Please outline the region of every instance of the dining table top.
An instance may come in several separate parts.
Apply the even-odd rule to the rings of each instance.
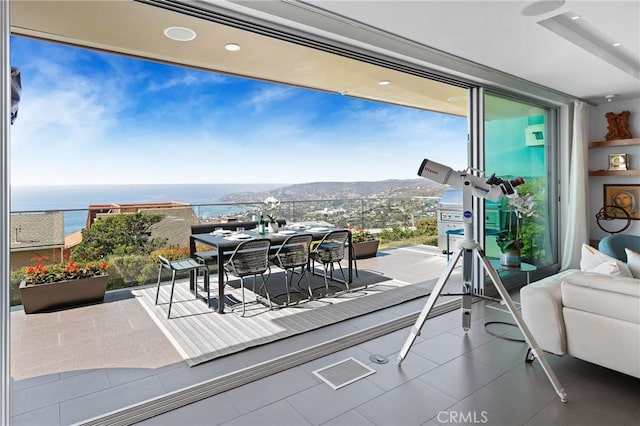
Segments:
[[[277,233],[269,232],[259,233],[258,229],[244,230],[240,232],[228,230],[218,230],[210,233],[196,234],[190,235],[194,240],[221,248],[236,246],[243,241],[254,239],[265,238],[269,239],[272,243],[277,244],[283,242],[290,236],[300,234],[311,234],[315,240],[320,239],[329,232],[341,230],[349,231],[348,229],[325,226],[290,225],[285,227],[281,227]]]

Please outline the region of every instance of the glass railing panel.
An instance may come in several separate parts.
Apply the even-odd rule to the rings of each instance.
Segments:
[[[108,290],[156,283],[158,271],[157,254],[170,258],[187,257],[191,224],[227,221],[255,221],[262,212],[290,222],[319,222],[341,227],[363,228],[369,230],[385,243],[406,239],[410,243],[437,243],[437,238],[427,238],[425,233],[438,232],[428,222],[435,222],[437,198],[386,198],[284,201],[271,211],[263,202],[247,203],[220,203],[174,206],[170,208],[145,209],[143,217],[136,219],[134,215],[115,211],[89,215],[89,211],[85,209],[15,212],[11,213],[11,305],[20,305],[18,286],[25,277],[25,268],[37,265],[65,262],[70,258],[77,262],[107,262]],[[425,237],[416,240],[416,234]],[[88,219],[92,221],[91,226],[87,226]]]

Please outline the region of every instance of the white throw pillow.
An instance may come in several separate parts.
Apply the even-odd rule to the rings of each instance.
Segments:
[[[627,256],[627,265],[631,272],[634,278],[640,279],[640,253],[635,252],[625,247],[625,251]]]
[[[633,277],[630,270],[624,262],[609,256],[586,244],[582,244],[582,251],[580,267],[583,272],[592,272],[612,276]]]

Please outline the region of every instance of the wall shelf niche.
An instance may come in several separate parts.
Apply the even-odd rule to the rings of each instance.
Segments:
[[[629,139],[622,139],[607,141],[601,141],[589,142],[588,145],[589,148],[608,147],[626,146],[631,145],[640,145],[640,138],[633,138]]]
[[[597,141],[588,143],[588,147],[590,148],[618,147],[623,146],[640,145],[640,138],[631,138],[629,139],[622,139],[606,141]],[[640,170],[589,170],[589,176],[640,176]]]

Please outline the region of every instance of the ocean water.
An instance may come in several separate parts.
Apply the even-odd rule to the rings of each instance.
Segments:
[[[35,212],[51,210],[64,210],[65,236],[84,228],[86,220],[88,206],[92,204],[165,202],[174,201],[194,204],[207,204],[219,202],[221,197],[228,194],[243,192],[257,192],[266,191],[283,186],[283,184],[173,184],[169,185],[84,185],[62,186],[25,186],[11,187],[11,212]],[[214,217],[224,214],[234,214],[235,208],[228,206],[203,206],[196,208],[197,214],[202,217]]]

